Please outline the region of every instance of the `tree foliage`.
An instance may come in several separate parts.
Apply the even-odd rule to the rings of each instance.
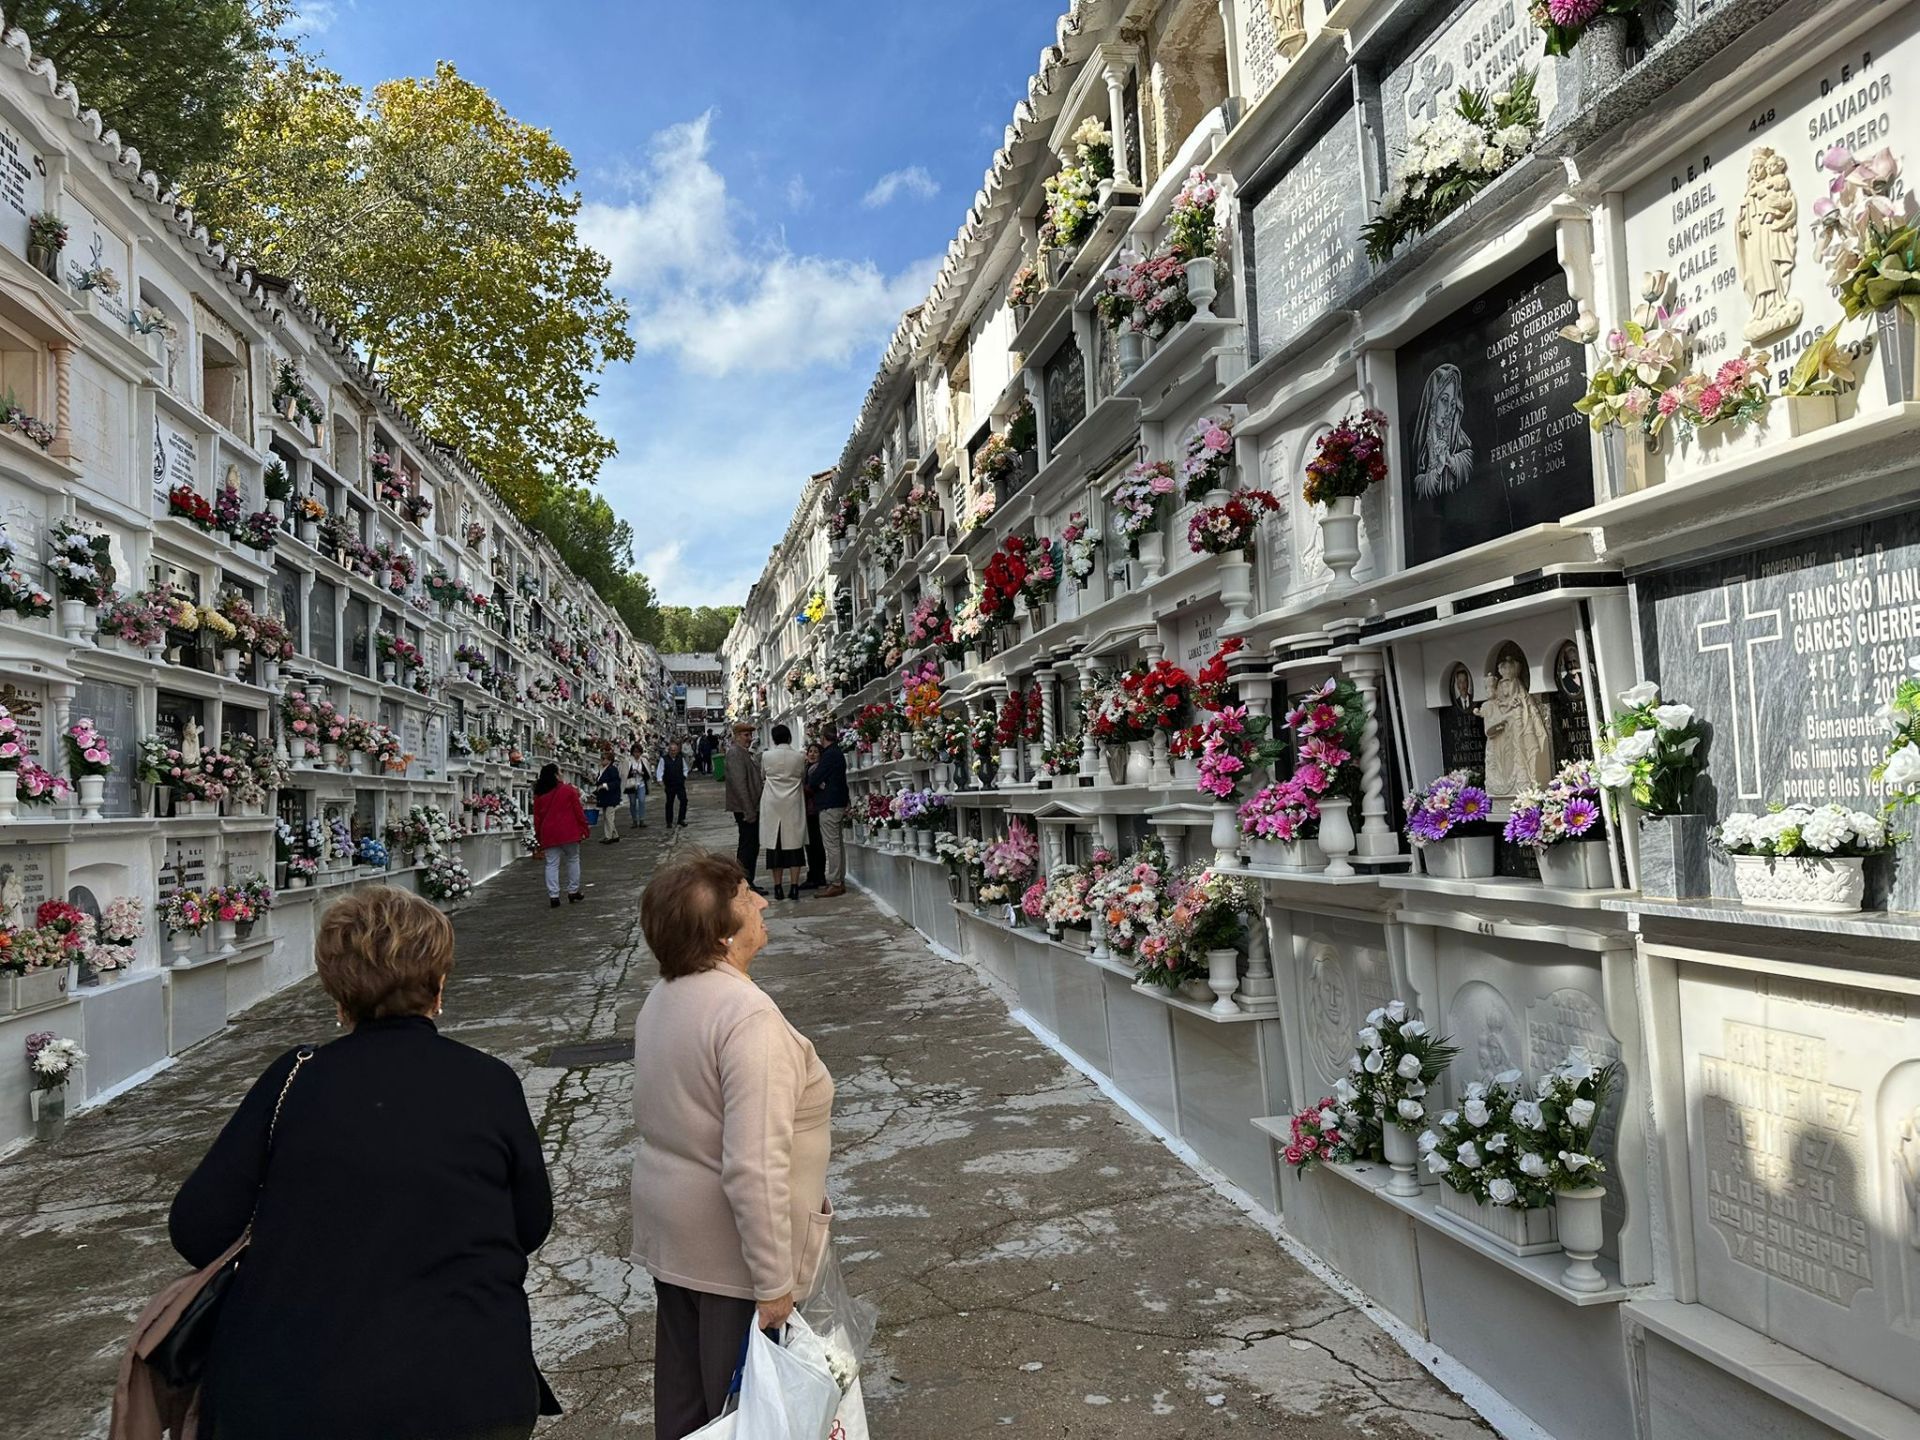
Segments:
[[[540,499],[530,522],[551,540],[564,562],[614,607],[638,639],[652,640],[659,629],[659,608],[646,575],[632,569],[632,531],[628,523],[618,518],[604,498],[579,485],[552,486]]]
[[[698,653],[718,650],[740,612],[739,606],[660,606],[660,631],[655,643],[663,653]]]
[[[225,151],[231,118],[245,101],[250,75],[278,47],[277,34],[292,9],[286,0],[23,0],[6,8],[6,21],[27,33],[36,54],[46,56],[122,139],[139,150],[143,166],[167,177],[216,162]]]
[[[615,446],[586,413],[599,370],[634,353],[626,307],[608,288],[609,263],[580,241],[576,221],[580,205],[572,157],[545,131],[516,121],[489,94],[442,61],[430,79],[398,79],[364,93],[307,56],[294,54],[254,66],[251,93],[232,118],[226,152],[184,177],[196,213],[262,271],[295,282],[337,323],[400,402],[420,417],[431,436],[463,452],[525,518],[535,520],[549,491],[590,483]]]

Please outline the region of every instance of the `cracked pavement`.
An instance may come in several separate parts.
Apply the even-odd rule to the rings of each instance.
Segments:
[[[876,1437],[933,1437],[1000,1429],[1026,1436],[1163,1437],[1216,1435],[1465,1439],[1491,1433],[1453,1393],[1016,1021],[971,968],[939,959],[912,930],[855,894],[774,905],[755,976],[813,1041],[837,1080],[832,1174],[836,1244],[851,1284],[881,1310],[863,1384]],[[732,828],[713,782],[696,779],[688,829],[647,828],[613,847],[587,846],[588,903],[550,911],[534,864],[514,866],[457,910],[458,958],[441,1027],[506,1059],[521,1073],[552,1172],[557,1224],[530,1271],[537,1353],[568,1414],[538,1432],[562,1440],[651,1434],[652,1282],[628,1261],[631,1064],[562,1069],[537,1064],[552,1044],[624,1038],[655,971],[637,926],[640,886],[666,851],[701,843],[731,854]],[[103,1436],[117,1360],[133,1316],[180,1267],[165,1238],[166,1210],[176,1187],[251,1081],[286,1046],[332,1035],[331,1006],[311,979],[263,1002],[145,1086],[73,1120],[62,1138],[0,1162],[0,1342],[15,1359],[0,1370],[0,1435]]]

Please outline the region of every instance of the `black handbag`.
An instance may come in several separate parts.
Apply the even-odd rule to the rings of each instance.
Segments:
[[[235,1282],[247,1251],[245,1242],[227,1262],[209,1276],[165,1336],[156,1343],[146,1357],[146,1364],[167,1386],[183,1389],[197,1386],[205,1372],[220,1311]],[[270,1161],[273,1138],[284,1101],[300,1069],[315,1053],[312,1047],[301,1047],[277,1099],[269,1130],[268,1157]],[[250,1240],[251,1218],[242,1242]]]

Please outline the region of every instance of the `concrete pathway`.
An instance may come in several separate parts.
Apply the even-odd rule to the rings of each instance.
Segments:
[[[1489,1433],[1450,1392],[1021,1026],[969,968],[934,957],[911,930],[856,896],[777,905],[756,976],[815,1044],[839,1081],[833,1183],[840,1251],[851,1279],[883,1312],[865,1383],[876,1437],[946,1437],[1006,1430],[1021,1436],[1175,1437],[1192,1435],[1470,1437]],[[550,911],[532,864],[498,877],[458,913],[459,955],[442,1027],[518,1067],[547,1149],[560,1217],[531,1277],[538,1354],[569,1413],[539,1433],[560,1440],[651,1435],[652,1290],[627,1253],[631,1065],[621,1060],[562,1070],[542,1063],[553,1044],[624,1039],[654,971],[637,926],[639,889],[663,855],[693,843],[733,849],[717,785],[696,779],[689,828],[638,832],[616,846],[587,846],[588,903]],[[258,1071],[285,1046],[332,1035],[331,1007],[312,981],[266,1001],[148,1085],[72,1122],[63,1138],[0,1165],[0,1435],[100,1436],[118,1356],[131,1317],[180,1266],[165,1240],[165,1212],[177,1185]]]

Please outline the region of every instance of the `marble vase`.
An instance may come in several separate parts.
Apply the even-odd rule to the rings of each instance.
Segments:
[[[1210,806],[1211,820],[1209,840],[1214,849],[1213,868],[1221,870],[1238,869],[1242,864],[1239,849],[1241,838],[1236,809],[1232,804],[1217,803]]]
[[[1187,294],[1197,313],[1203,314],[1208,312],[1217,294],[1216,262],[1210,257],[1201,257],[1185,261],[1185,275],[1187,287]]]
[[[1537,853],[1542,884],[1551,888],[1574,890],[1604,888],[1611,884],[1605,840],[1586,840],[1564,842],[1542,848]]]
[[[1417,1137],[1399,1124],[1397,1120],[1382,1112],[1382,1134],[1385,1157],[1392,1171],[1385,1193],[1403,1198],[1418,1197],[1422,1190],[1415,1170],[1420,1158]]]
[[[1144,362],[1145,341],[1143,335],[1129,324],[1124,324],[1117,334],[1117,350],[1119,371],[1123,382],[1137,371]]]
[[[1524,1208],[1496,1205],[1459,1192],[1443,1182],[1435,1188],[1439,1209],[1464,1224],[1472,1227],[1510,1253],[1523,1256],[1550,1253],[1561,1248],[1555,1236],[1555,1209],[1547,1206]]]
[[[0,771],[0,824],[13,823],[18,817],[18,775],[15,770]]]
[[[1326,869],[1327,860],[1316,837],[1306,836],[1294,840],[1281,842],[1284,860],[1280,868],[1288,872],[1305,874],[1320,873]]]
[[[1206,959],[1208,971],[1207,985],[1216,998],[1210,1013],[1221,1016],[1234,1015],[1240,1012],[1233,998],[1239,984],[1239,952],[1231,947],[1206,951]]]
[[[1604,1186],[1595,1185],[1555,1193],[1556,1226],[1560,1243],[1569,1260],[1560,1282],[1565,1288],[1580,1293],[1595,1293],[1605,1288],[1606,1281],[1594,1262],[1604,1242]]]
[[[1147,582],[1151,583],[1164,573],[1166,561],[1165,550],[1165,537],[1157,528],[1136,537],[1136,553]]]
[[[1324,872],[1330,877],[1343,878],[1352,877],[1357,873],[1347,859],[1355,850],[1356,838],[1350,817],[1351,801],[1345,798],[1331,799],[1323,798],[1320,802],[1318,845],[1328,861]]]
[[[1221,559],[1218,568],[1221,601],[1227,608],[1223,629],[1230,631],[1244,629],[1250,621],[1249,607],[1253,603],[1252,566],[1245,550],[1229,553]]]
[[[63,634],[68,641],[83,642],[87,640],[89,627],[86,614],[87,608],[83,601],[64,599],[58,602],[59,616]]]
[[[1814,914],[1853,914],[1862,908],[1864,893],[1864,862],[1863,858],[1797,857],[1782,858],[1740,855],[1732,857],[1734,882],[1741,902],[1751,908]]]
[[[1492,877],[1495,866],[1495,844],[1493,836],[1460,836],[1428,844],[1419,850],[1426,873],[1436,878],[1455,879],[1471,879]]]
[[[1361,556],[1358,534],[1360,520],[1357,497],[1337,497],[1328,501],[1319,519],[1323,539],[1322,560],[1332,573],[1337,584],[1345,585],[1352,583],[1352,573]]]
[[[88,821],[98,821],[102,819],[101,808],[104,797],[105,777],[100,775],[86,775],[78,778],[77,785],[80,805],[82,809],[81,818]]]
[[[1152,767],[1153,745],[1150,740],[1130,742],[1126,748],[1124,783],[1131,785],[1146,785],[1152,782]]]
[[[1630,833],[1637,838],[1637,879],[1640,892],[1649,899],[1686,900],[1705,898],[1711,894],[1710,859],[1710,838],[1714,823],[1711,816],[1694,814],[1662,816],[1639,816]]]

